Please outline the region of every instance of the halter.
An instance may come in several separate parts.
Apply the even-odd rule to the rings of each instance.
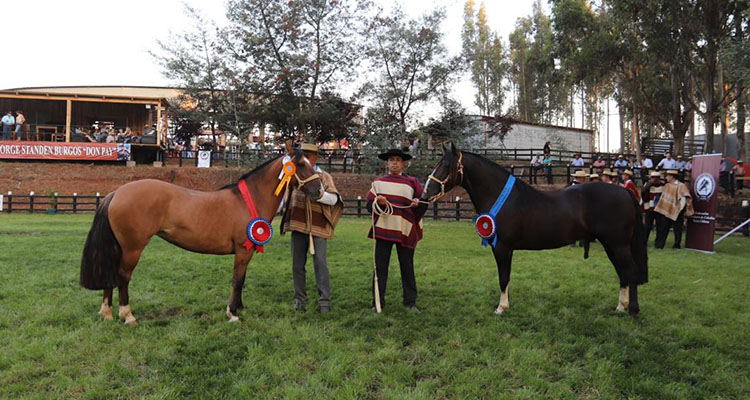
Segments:
[[[297,179],[298,185],[296,189],[301,190],[305,184],[312,181],[316,179],[320,179],[320,177],[319,173],[315,173],[309,177],[303,180],[299,177],[299,176],[295,171],[295,178]]]
[[[442,180],[436,179],[431,173],[427,179],[437,182],[440,186],[440,193],[432,196],[426,201],[430,202],[434,202],[445,196],[445,184],[451,179],[451,174],[449,174]],[[456,175],[461,174],[461,182],[463,182],[464,173],[463,169],[462,158],[463,154],[459,152],[457,164],[457,170]]]

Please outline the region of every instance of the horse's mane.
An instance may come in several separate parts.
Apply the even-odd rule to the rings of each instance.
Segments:
[[[252,175],[263,169],[268,165],[284,155],[274,157],[241,176],[236,182],[228,184],[220,188],[219,190],[230,189],[237,187],[237,183],[242,180],[249,178]]]
[[[492,172],[503,173],[508,176],[512,175],[510,171],[494,162],[478,154],[466,151],[461,151],[465,155],[470,155],[481,163],[483,167],[489,168]],[[522,192],[527,193],[542,193],[521,179],[516,179],[515,183],[516,189]]]

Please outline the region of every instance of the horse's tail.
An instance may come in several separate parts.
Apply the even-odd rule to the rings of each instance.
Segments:
[[[633,236],[631,240],[631,251],[632,257],[636,265],[636,284],[643,284],[648,282],[648,262],[646,236],[646,232],[642,217],[641,208],[634,194],[628,189],[631,198],[635,213],[635,220],[633,232]]]
[[[120,280],[119,271],[122,254],[122,249],[116,238],[109,222],[108,209],[114,193],[110,193],[104,199],[96,211],[93,222],[85,243],[81,262],[80,279],[81,286],[90,290],[110,289],[119,285]]]

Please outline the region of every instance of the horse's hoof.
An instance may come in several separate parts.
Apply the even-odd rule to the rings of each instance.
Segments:
[[[639,308],[635,308],[631,309],[628,309],[628,312],[631,317],[635,317],[639,314],[640,310]]]
[[[500,315],[503,314],[504,310],[500,307],[498,307],[494,310],[494,314],[496,315]]]
[[[128,325],[132,325],[133,326],[137,325],[137,322],[135,318],[131,316],[130,316],[125,319],[124,324]]]
[[[619,304],[616,309],[616,312],[625,312],[626,308],[621,304]]]
[[[239,323],[240,321],[240,319],[236,316],[231,316],[228,322],[231,323]]]

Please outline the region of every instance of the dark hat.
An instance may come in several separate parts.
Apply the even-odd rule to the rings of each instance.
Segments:
[[[394,156],[398,156],[402,158],[403,161],[406,161],[412,159],[412,157],[410,154],[406,153],[399,149],[389,149],[387,152],[379,154],[378,157],[379,159],[387,161],[390,157]]]

